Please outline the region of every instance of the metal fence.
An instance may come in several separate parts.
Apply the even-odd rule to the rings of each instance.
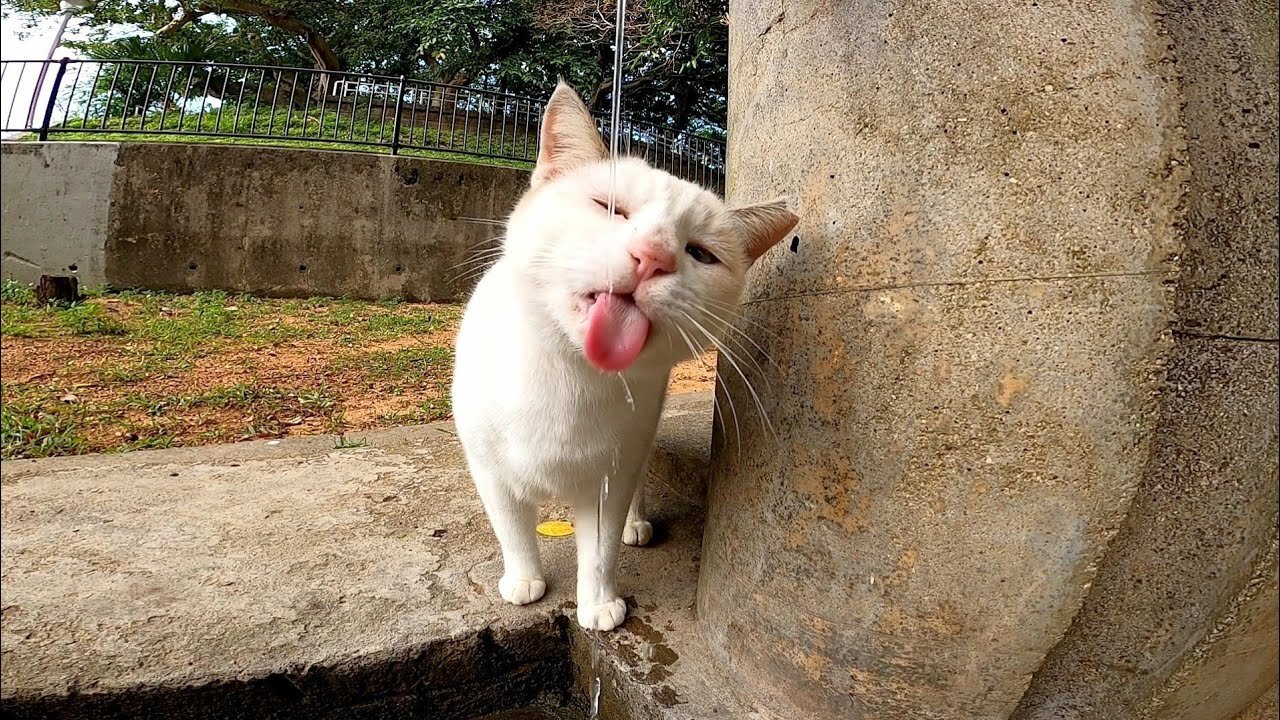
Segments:
[[[90,135],[137,136],[176,135],[248,140],[284,145],[388,147],[391,153],[431,151],[522,161],[535,161],[544,101],[486,90],[393,77],[271,66],[170,61],[65,59],[56,61],[5,60],[0,65],[2,132],[47,140]],[[645,157],[651,164],[717,192],[723,192],[725,150],[723,141],[622,119],[619,145],[625,153]],[[608,133],[609,117],[597,115],[600,132]]]

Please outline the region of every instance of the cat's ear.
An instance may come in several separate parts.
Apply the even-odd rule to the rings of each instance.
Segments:
[[[799,218],[787,209],[786,200],[780,198],[768,202],[732,209],[730,212],[744,239],[748,256],[753,262],[781,240],[797,225]]]
[[[532,175],[531,185],[535,187],[580,166],[600,161],[607,157],[607,151],[588,108],[573,89],[561,80],[547,104],[540,132],[540,145],[536,166]]]

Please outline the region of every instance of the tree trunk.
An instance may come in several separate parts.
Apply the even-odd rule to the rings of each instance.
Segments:
[[[35,297],[39,305],[46,306],[52,303],[70,303],[81,299],[78,290],[78,279],[73,276],[57,276],[41,275],[34,291]]]

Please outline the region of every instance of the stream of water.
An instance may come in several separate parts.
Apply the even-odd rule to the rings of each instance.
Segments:
[[[610,166],[610,185],[608,207],[610,222],[616,222],[618,217],[615,213],[616,201],[617,166],[619,155],[621,117],[623,60],[625,51],[626,0],[617,0],[615,20],[615,37],[609,132]],[[602,682],[600,665],[604,638],[597,635],[591,649],[592,677],[590,704],[590,719],[596,720],[599,716]],[[606,474],[602,479],[596,513],[597,562],[602,566],[606,541],[618,542],[616,538],[605,539],[603,522],[609,491],[610,475]],[[632,394],[624,376],[619,375],[624,389],[626,400],[633,412],[635,408]],[[596,605],[603,603],[603,583],[597,583]],[[613,465],[613,474],[617,471],[618,457],[615,449]]]

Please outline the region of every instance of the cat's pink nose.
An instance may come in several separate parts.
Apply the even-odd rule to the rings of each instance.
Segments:
[[[676,260],[674,254],[668,249],[664,245],[650,241],[635,241],[628,245],[628,250],[637,264],[636,272],[638,282],[644,282],[658,276],[674,272],[676,268]]]

